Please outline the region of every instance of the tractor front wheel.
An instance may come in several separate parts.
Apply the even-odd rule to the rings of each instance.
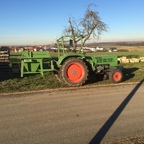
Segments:
[[[62,65],[60,69],[61,78],[62,77],[64,82],[70,86],[79,86],[83,85],[86,81],[88,77],[88,70],[86,65],[83,61],[78,58],[70,58],[66,60]]]
[[[123,79],[123,75],[122,71],[118,69],[116,69],[112,70],[109,74],[109,79],[114,83],[118,83],[122,81]]]

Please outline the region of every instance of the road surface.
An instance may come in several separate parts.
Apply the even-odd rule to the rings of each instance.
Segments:
[[[124,85],[122,84],[118,85],[104,86],[83,86],[82,88],[60,89],[53,91],[49,90],[38,92],[22,94],[0,95],[0,144],[86,144],[91,143],[89,144],[107,143],[119,141],[140,136],[144,136],[144,86],[143,82],[135,84]]]

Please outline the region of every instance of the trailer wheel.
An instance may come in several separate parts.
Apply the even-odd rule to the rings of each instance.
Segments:
[[[114,83],[118,83],[122,81],[123,79],[123,75],[122,71],[118,69],[116,69],[112,70],[109,74],[109,79]]]
[[[60,73],[62,78],[63,78],[64,82],[70,86],[80,86],[84,84],[88,78],[88,70],[86,64],[81,60],[77,58],[72,57],[74,58],[70,58],[63,63],[60,69]]]

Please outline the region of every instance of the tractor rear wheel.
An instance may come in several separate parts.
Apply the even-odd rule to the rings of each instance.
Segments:
[[[75,57],[71,58],[70,58],[65,61],[62,65],[60,69],[60,73],[61,77],[65,83],[69,85],[70,86],[80,86],[84,84],[88,78],[88,70],[86,65],[83,61],[78,58],[73,58]]]
[[[121,82],[123,79],[123,75],[122,71],[118,69],[116,69],[112,70],[109,74],[109,78],[112,82],[117,83]]]

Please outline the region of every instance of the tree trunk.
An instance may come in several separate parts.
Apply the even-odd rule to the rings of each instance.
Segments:
[[[72,23],[71,22],[69,18],[70,27],[72,35],[73,43],[74,50],[76,51],[76,45],[77,43],[75,39],[75,35]]]

